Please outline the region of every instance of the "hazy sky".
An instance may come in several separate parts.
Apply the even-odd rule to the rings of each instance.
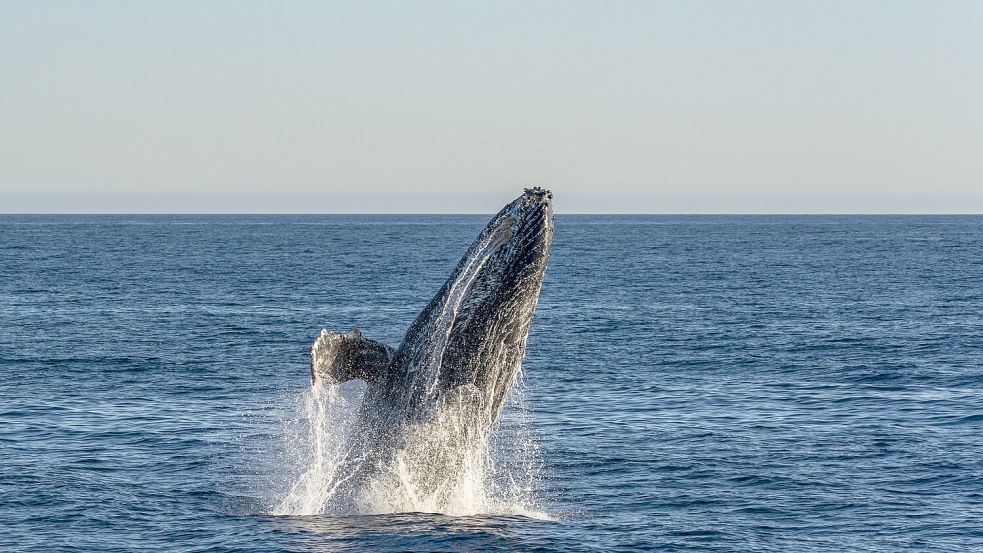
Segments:
[[[907,1],[533,2],[52,2],[0,2],[0,212],[493,212],[529,184],[552,188],[559,212],[983,212],[983,2]]]

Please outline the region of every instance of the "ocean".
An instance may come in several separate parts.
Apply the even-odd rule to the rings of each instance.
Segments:
[[[319,492],[303,482],[324,469],[320,454],[337,418],[357,403],[360,383],[348,383],[328,400],[311,392],[307,349],[323,327],[339,332],[359,327],[367,337],[395,346],[490,217],[486,216],[167,216],[50,216],[0,215],[0,551],[845,551],[983,551],[983,216],[557,216],[552,254],[531,332],[522,377],[500,421],[487,475],[451,512],[307,512],[303,499]]]

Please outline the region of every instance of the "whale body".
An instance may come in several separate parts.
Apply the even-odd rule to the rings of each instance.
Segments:
[[[339,384],[356,378],[367,383],[362,401],[354,415],[344,460],[331,482],[335,510],[363,512],[370,497],[390,494],[399,486],[415,497],[426,497],[437,511],[450,494],[461,493],[462,475],[474,461],[520,372],[529,330],[545,272],[553,233],[552,193],[537,186],[507,205],[486,225],[443,286],[413,322],[397,349],[367,338],[357,329],[340,335],[324,329],[310,348],[312,385]]]

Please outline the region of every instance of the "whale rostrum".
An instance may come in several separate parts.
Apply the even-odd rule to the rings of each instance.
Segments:
[[[439,291],[410,326],[397,349],[367,338],[357,329],[340,335],[323,329],[310,349],[312,382],[315,386],[361,380],[368,384],[354,418],[346,461],[338,476],[338,493],[356,501],[373,476],[394,463],[397,453],[420,446],[409,443],[422,426],[439,424],[444,446],[483,439],[497,418],[521,368],[530,326],[545,272],[553,233],[552,193],[538,187],[530,188],[495,215],[478,236]],[[420,477],[420,493],[440,494],[462,460],[453,450],[467,451],[467,447],[447,446],[448,451],[434,453],[422,464],[428,473]]]

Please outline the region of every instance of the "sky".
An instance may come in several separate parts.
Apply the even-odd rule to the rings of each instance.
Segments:
[[[983,213],[983,1],[703,1],[287,2],[207,1],[137,2],[64,2],[0,0],[0,213],[491,213],[530,185],[553,189],[557,213]]]

